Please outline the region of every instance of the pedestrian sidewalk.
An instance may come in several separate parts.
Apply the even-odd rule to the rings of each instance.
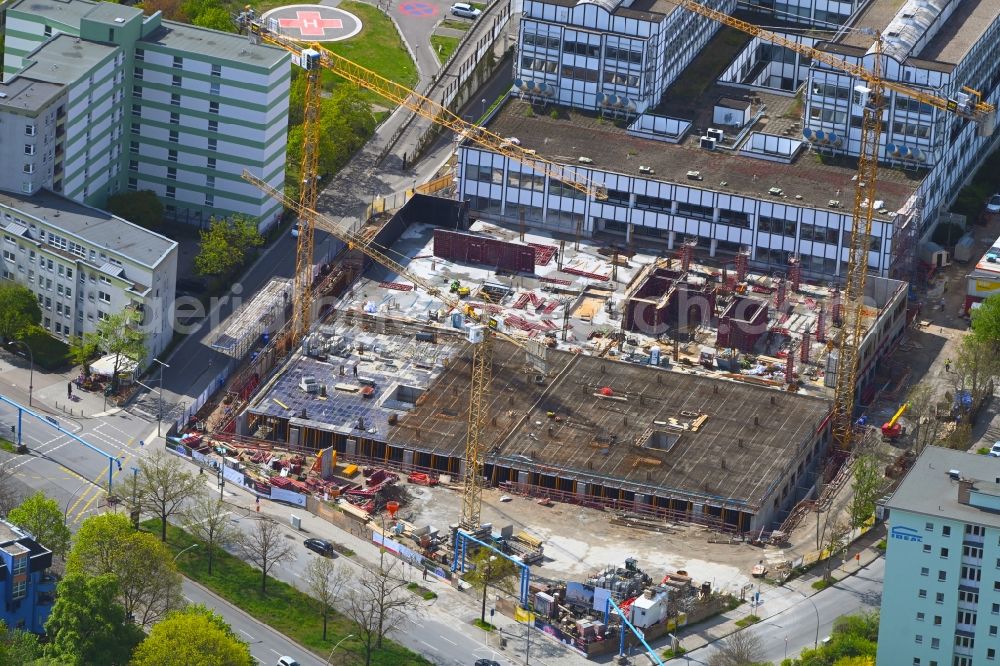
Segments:
[[[50,372],[34,367],[25,359],[7,352],[1,352],[0,357],[0,374],[9,388],[4,392],[8,398],[25,406],[29,406],[35,411],[48,415],[78,419],[99,417],[117,413],[121,409],[106,401],[102,393],[84,391],[76,386],[75,381],[79,375],[79,368],[73,368],[64,372]],[[72,383],[72,397],[68,397],[68,387]]]
[[[741,629],[737,623],[750,615],[755,615],[762,621],[784,612],[822,591],[813,588],[813,584],[824,578],[825,562],[819,562],[808,572],[781,585],[774,585],[764,581],[747,592],[746,602],[731,611],[683,629],[677,634],[684,649],[688,653],[720,640]],[[855,547],[849,548],[842,563],[831,569],[829,579],[835,584],[864,570],[884,554],[876,545],[881,531],[873,529],[855,543]],[[760,593],[760,605],[754,605],[755,593]],[[679,658],[666,663],[681,663]]]
[[[349,560],[371,569],[379,565],[382,555],[378,546],[364,536],[365,532],[359,523],[357,530],[347,531],[301,508],[284,505],[265,500],[258,503],[255,496],[241,487],[227,484],[225,491],[225,501],[249,515],[264,515],[276,520],[285,526],[288,533],[297,533],[291,526],[291,515],[301,519],[301,529],[299,533],[302,537],[315,536],[343,545],[356,554]],[[466,635],[475,640],[482,640],[485,634],[471,623],[480,616],[481,594],[472,590],[461,592],[453,588],[451,583],[429,574],[420,584],[438,595],[436,600],[425,603],[423,611],[456,628],[467,627]],[[589,662],[585,658],[555,642],[544,638],[540,632],[533,632],[531,639],[531,663],[543,666],[580,666]],[[516,663],[523,663],[523,625],[497,612],[491,621],[509,638],[520,635],[522,640],[511,639],[502,655]],[[499,632],[486,639],[491,649],[499,649]],[[417,578],[418,569],[410,567],[405,571]],[[389,553],[384,553],[385,558],[396,558]]]

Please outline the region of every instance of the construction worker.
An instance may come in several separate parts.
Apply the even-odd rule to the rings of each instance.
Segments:
[[[946,359],[945,364],[946,372],[950,372],[951,370],[951,361],[950,359]]]

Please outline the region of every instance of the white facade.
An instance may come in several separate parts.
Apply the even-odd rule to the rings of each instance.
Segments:
[[[630,113],[640,113],[657,104],[664,92],[720,27],[718,23],[665,2],[642,3],[643,9],[637,9],[634,2],[599,2],[595,0],[580,0],[574,3],[525,0],[515,61],[515,88],[533,96],[576,108],[620,110]],[[728,13],[735,9],[735,0],[712,0],[707,6]]]
[[[961,0],[928,3],[911,0],[904,4],[883,32],[886,38],[883,60],[884,78],[933,95],[960,101],[964,86],[980,92],[984,100],[995,105],[1000,102],[1000,6],[987,2],[963,13]],[[980,136],[975,122],[887,90],[880,143],[882,160],[895,168],[929,171],[917,192],[928,223],[936,220],[936,211],[948,208],[969,176],[997,143],[997,136]],[[856,156],[859,152],[862,110],[855,88],[865,83],[814,61],[807,90],[804,128],[834,133],[841,141],[840,145],[827,148]],[[856,38],[822,44],[818,47],[872,71],[875,57],[865,40]],[[863,11],[857,22],[864,22]]]
[[[93,331],[100,319],[129,307],[142,311],[149,359],[162,352],[171,341],[177,264],[177,243],[107,213],[42,189],[31,196],[0,194],[0,226],[3,230],[2,247],[2,278],[24,285],[36,294],[42,313],[42,326],[52,335],[65,340]]]

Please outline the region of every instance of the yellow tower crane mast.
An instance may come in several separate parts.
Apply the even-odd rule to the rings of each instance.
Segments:
[[[460,526],[467,530],[476,530],[480,527],[481,501],[483,482],[483,432],[487,422],[487,397],[492,377],[492,342],[494,337],[502,338],[525,352],[530,363],[544,374],[546,361],[521,340],[498,329],[496,320],[486,311],[481,315],[470,305],[409,270],[361,234],[342,227],[320,213],[303,207],[300,201],[295,201],[245,169],[243,178],[305,219],[310,219],[317,227],[330,233],[351,248],[359,250],[376,262],[417,285],[426,293],[477,323],[469,329],[469,339],[474,345],[465,455],[466,467],[463,479],[463,500]]]
[[[853,416],[855,404],[859,349],[864,333],[863,302],[868,260],[868,244],[874,214],[885,90],[890,90],[945,111],[979,122],[981,134],[992,134],[995,124],[996,110],[994,106],[983,101],[979,92],[963,87],[961,99],[948,99],[883,78],[882,45],[881,35],[874,31],[874,66],[872,70],[787,38],[691,0],[673,0],[678,6],[773,44],[781,46],[853,76],[867,83],[855,90],[861,98],[863,112],[850,241],[843,296],[844,302],[844,322],[833,345],[838,353],[832,424],[835,445],[842,450],[849,450],[853,442]]]

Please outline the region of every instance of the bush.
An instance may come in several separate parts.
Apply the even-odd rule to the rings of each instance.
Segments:
[[[811,584],[811,587],[816,590],[823,590],[831,586],[833,583],[825,578],[821,578]]]
[[[761,621],[760,617],[754,614],[750,614],[735,623],[741,629],[746,627],[757,623]]]

